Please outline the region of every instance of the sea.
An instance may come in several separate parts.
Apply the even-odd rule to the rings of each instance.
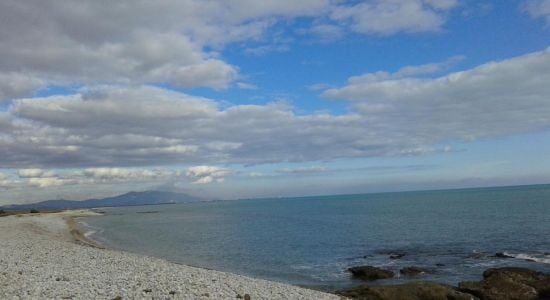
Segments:
[[[454,285],[461,281],[481,279],[484,270],[495,267],[514,266],[524,267],[550,273],[550,185],[523,186],[367,194],[200,202],[183,204],[112,208],[104,208],[105,215],[83,219],[90,238],[107,247],[165,259],[176,263],[223,271],[327,291],[349,288],[363,283],[352,278],[347,269],[354,266],[370,265],[392,270],[397,274],[394,279],[377,281],[373,284],[394,284],[420,280],[441,282]],[[425,268],[431,271],[415,277],[401,276],[399,269],[412,266]]]

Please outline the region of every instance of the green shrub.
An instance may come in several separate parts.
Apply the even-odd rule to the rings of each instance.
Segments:
[[[35,209],[31,209],[30,212],[31,213],[39,213],[39,211]]]

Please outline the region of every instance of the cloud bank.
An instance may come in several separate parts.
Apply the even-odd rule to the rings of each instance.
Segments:
[[[298,114],[288,104],[276,102],[265,105],[237,105],[220,109],[217,101],[148,86],[130,88],[114,86],[82,90],[76,94],[14,100],[7,112],[0,113],[0,157],[5,168],[86,168],[172,165],[177,163],[189,165],[258,164],[280,162],[302,162],[347,158],[421,154],[441,150],[451,141],[467,141],[544,130],[550,126],[550,85],[550,49],[502,61],[491,62],[472,69],[432,78],[425,75],[431,71],[439,71],[445,63],[403,68],[395,73],[380,72],[351,77],[346,85],[323,92],[324,98],[349,102],[349,113],[337,116],[324,113]]]

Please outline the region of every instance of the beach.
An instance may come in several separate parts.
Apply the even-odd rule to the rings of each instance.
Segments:
[[[342,299],[334,295],[280,283],[272,282],[233,274],[172,263],[165,260],[97,247],[92,244],[78,228],[73,218],[97,214],[90,210],[76,210],[55,213],[14,215],[0,218],[0,299],[7,299]]]

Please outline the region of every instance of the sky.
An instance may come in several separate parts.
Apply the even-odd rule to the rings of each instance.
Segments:
[[[485,1],[479,0],[307,0],[299,1],[277,0],[138,0],[104,1],[4,0],[0,4],[0,205],[60,198],[77,200],[110,196],[132,191],[159,190],[183,192],[206,198],[225,199],[336,194],[550,183],[550,0]]]

